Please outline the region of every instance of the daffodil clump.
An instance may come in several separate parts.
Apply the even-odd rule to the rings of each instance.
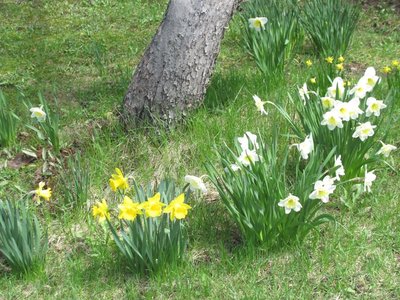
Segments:
[[[27,273],[35,269],[43,267],[45,261],[48,245],[48,240],[42,226],[34,213],[27,204],[23,201],[0,200],[0,255],[12,270],[19,273]],[[36,195],[47,199],[51,196],[44,189]]]
[[[95,203],[92,208],[92,216],[109,229],[118,248],[133,270],[141,273],[157,271],[167,264],[175,263],[182,259],[187,243],[187,237],[184,222],[191,208],[187,201],[190,192],[179,192],[172,181],[164,180],[157,187],[145,189],[138,185],[133,181],[131,185],[121,170],[117,168],[109,180],[110,187],[114,193],[114,201],[108,201],[104,199]],[[120,203],[114,208],[110,208],[109,203],[115,203],[116,200]],[[192,176],[192,182],[197,177]]]
[[[335,77],[326,89],[313,88],[306,83],[299,89],[297,94],[289,99],[296,109],[296,116],[289,115],[283,107],[267,101],[264,103],[273,105],[284,116],[299,139],[305,139],[302,143],[294,144],[305,161],[314,147],[320,147],[326,156],[334,150],[335,156],[328,165],[336,169],[335,181],[354,183],[360,185],[364,184],[363,191],[370,192],[372,183],[377,176],[373,172],[376,167],[376,163],[389,157],[392,151],[397,151],[397,147],[382,141],[387,132],[381,131],[390,119],[394,97],[379,98],[375,92],[382,79],[373,67],[368,67],[356,83],[351,85],[340,76]],[[316,192],[310,197],[314,199],[316,197],[324,201],[324,196],[329,189],[323,192],[318,189],[322,186],[333,187],[321,181],[315,185]],[[334,58],[329,58],[326,63],[334,63]],[[339,57],[337,61],[345,62],[343,57]],[[294,122],[295,119],[300,119],[299,123]]]
[[[325,157],[321,147],[314,147],[312,133],[298,144],[288,145],[286,139],[286,146],[278,148],[278,135],[277,130],[268,146],[262,138],[250,132],[246,132],[243,137],[238,137],[235,150],[227,148],[219,153],[220,160],[224,171],[220,172],[218,167],[211,163],[207,164],[209,178],[216,188],[224,205],[240,229],[243,237],[247,244],[252,245],[260,244],[272,247],[285,243],[302,240],[310,230],[327,221],[332,220],[331,216],[318,213],[324,204],[330,201],[335,190],[336,175],[342,176],[337,167],[327,165],[333,157],[334,150]],[[289,163],[290,158],[289,154],[291,148],[296,148],[298,152],[298,157],[294,163],[295,169],[293,172],[293,164]],[[302,167],[304,159],[308,162],[306,167]]]
[[[270,88],[281,82],[284,75],[284,66],[293,59],[295,50],[301,45],[304,37],[303,32],[300,27],[299,20],[297,14],[297,8],[292,4],[290,0],[277,0],[269,1],[268,5],[262,0],[248,1],[242,5],[241,16],[243,23],[242,27],[245,46],[250,54],[254,59],[258,67],[263,74],[265,80],[273,84],[269,85]]]

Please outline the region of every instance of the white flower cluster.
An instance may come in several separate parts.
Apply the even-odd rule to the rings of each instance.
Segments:
[[[249,166],[254,163],[260,161],[261,157],[257,154],[257,151],[260,147],[257,141],[257,135],[254,134],[248,131],[242,136],[244,137],[238,137],[238,141],[240,145],[242,151],[238,158],[237,159],[240,164],[240,165],[236,164],[232,164],[231,167],[232,170],[235,171],[239,170],[242,167],[239,165],[247,166],[245,167]]]
[[[325,97],[321,97],[321,102],[324,109],[330,109],[323,116],[321,124],[327,126],[329,130],[333,130],[336,128],[343,128],[343,122],[345,122],[358,119],[360,115],[364,114],[364,111],[360,109],[360,100],[364,99],[367,95],[367,93],[371,92],[380,79],[376,74],[375,68],[369,66],[356,85],[347,93],[353,97],[349,102],[342,101],[346,94],[345,84],[342,78],[338,77],[333,80],[331,87],[328,88]],[[373,97],[369,97],[366,101],[366,107],[365,114],[368,118],[373,115],[377,117],[380,116],[380,110],[386,108],[384,102]],[[374,135],[374,129],[377,127],[369,122],[361,123],[356,128],[352,136],[354,138],[358,138],[362,141]]]

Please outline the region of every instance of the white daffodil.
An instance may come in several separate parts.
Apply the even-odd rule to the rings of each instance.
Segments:
[[[381,141],[379,142],[383,145],[377,153],[378,155],[382,154],[385,157],[389,157],[389,156],[391,152],[396,150],[397,148],[396,146],[388,144],[386,144]]]
[[[363,111],[359,108],[360,102],[359,98],[354,98],[348,102],[348,105],[349,115],[352,120],[358,119],[359,115],[363,114]]]
[[[349,121],[350,119],[350,114],[349,110],[348,103],[337,100],[335,100],[334,106],[334,110],[336,111],[338,116],[344,121]]]
[[[333,193],[336,187],[333,183],[334,183],[334,179],[329,176],[325,176],[323,180],[318,180],[314,185],[314,190],[309,196],[310,199],[319,199],[323,202],[325,203],[329,202],[329,195]]]
[[[298,90],[300,97],[302,100],[305,106],[307,99],[308,101],[310,97],[309,95],[310,91],[309,93],[307,85],[305,82],[302,87],[298,89]]]
[[[363,76],[363,77],[360,78],[359,83],[365,85],[368,92],[371,92],[380,79],[380,77],[376,75],[376,72],[374,68],[372,67],[368,67],[365,72]]]
[[[376,128],[376,125],[373,125],[369,122],[365,122],[367,123],[363,123],[356,127],[356,129],[352,136],[354,138],[360,138],[361,141],[363,141],[370,137],[374,135],[374,128]]]
[[[42,105],[41,107],[34,107],[30,109],[31,114],[31,118],[35,118],[40,122],[44,122],[46,119],[46,114],[43,110],[43,109]]]
[[[340,154],[337,158],[335,155],[335,162],[334,167],[338,167],[335,172],[335,178],[338,182],[340,180],[340,176],[344,176],[345,174],[345,170],[341,160],[341,156]]]
[[[314,147],[314,143],[312,138],[312,134],[310,132],[310,135],[307,135],[305,139],[302,143],[298,144],[293,144],[293,146],[296,146],[301,155],[303,159],[308,159],[310,153],[313,151]]]
[[[243,151],[251,149],[249,147],[250,142],[254,149],[259,149],[259,145],[257,142],[257,135],[253,134],[250,132],[246,132],[243,137],[238,137],[238,141],[240,144]]]
[[[364,187],[364,192],[366,192],[370,193],[371,192],[371,188],[373,181],[377,180],[376,179],[376,174],[375,176],[374,171],[368,172],[367,171],[367,167],[365,170]]]
[[[256,31],[260,31],[265,29],[265,25],[268,21],[269,20],[265,17],[254,17],[256,18],[252,18],[248,19],[249,25],[249,27],[255,29]]]
[[[249,150],[247,149],[242,152],[238,159],[239,162],[245,166],[248,166],[260,160],[260,158],[258,154],[257,155],[256,150]]]
[[[261,112],[261,114],[265,114],[265,115],[269,114],[265,111],[264,104],[267,102],[262,101],[257,95],[253,95],[253,98],[255,102],[256,108],[257,106],[257,111]]]
[[[298,197],[293,195],[289,193],[289,196],[279,201],[278,206],[286,208],[285,209],[285,214],[289,214],[293,209],[295,212],[299,212],[301,210],[302,206],[300,202]]]
[[[321,102],[324,109],[330,109],[334,106],[335,100],[334,98],[329,97],[325,96],[327,97],[321,97]]]
[[[339,128],[343,128],[343,125],[342,120],[339,116],[337,112],[338,111],[332,110],[327,112],[323,115],[323,121],[322,119],[321,125],[325,125],[327,126],[329,130],[333,130],[337,127]]]
[[[366,95],[368,91],[368,86],[363,82],[358,82],[356,86],[355,86],[350,90],[350,94],[353,95],[358,98],[361,99],[365,98]]]
[[[373,97],[369,97],[366,102],[368,107],[367,106],[366,112],[366,116],[368,117],[372,115],[379,116],[380,116],[380,110],[385,108],[387,107],[383,102],[382,100],[377,100],[377,99]]]
[[[328,88],[326,96],[337,99],[337,97],[342,98],[344,94],[345,88],[344,82],[342,78],[341,77],[337,77],[333,80],[332,85],[332,86]]]
[[[188,182],[190,186],[189,187],[191,191],[199,190],[204,193],[207,193],[207,189],[202,179],[198,177],[190,175],[186,175],[184,179],[187,184]]]

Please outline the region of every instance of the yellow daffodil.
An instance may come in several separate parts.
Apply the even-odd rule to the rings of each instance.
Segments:
[[[313,84],[316,84],[316,77],[312,77],[314,78],[310,78],[310,82]]]
[[[162,213],[162,207],[167,205],[161,202],[160,201],[161,197],[160,193],[156,193],[153,197],[149,198],[148,199],[147,201],[141,204],[141,206],[145,211],[146,216],[149,217],[157,217],[161,215]]]
[[[114,192],[118,189],[125,190],[129,189],[129,186],[127,178],[125,178],[122,172],[122,171],[118,168],[115,169],[115,174],[112,174],[111,178],[109,179],[109,183],[111,188]]]
[[[34,198],[39,204],[40,202],[41,197],[47,201],[49,201],[51,197],[52,193],[51,188],[45,189],[42,188],[46,185],[45,184],[44,182],[40,182],[38,187],[34,192],[35,195]]]
[[[338,59],[339,64],[340,63],[343,63],[345,60],[346,59],[342,56],[341,55]]]
[[[336,64],[336,69],[339,71],[343,71],[344,67],[343,63],[338,63],[340,64]]]
[[[141,204],[139,203],[133,202],[129,197],[125,196],[123,200],[123,203],[118,206],[119,210],[119,214],[118,218],[120,219],[124,219],[130,221],[134,221],[137,216],[138,215],[142,214],[141,208]]]
[[[382,70],[383,73],[387,74],[391,72],[392,70],[389,66],[385,66]]]
[[[330,56],[326,58],[325,57],[325,61],[330,64],[332,64],[334,60],[335,59],[331,56]]]
[[[98,221],[101,223],[105,221],[106,219],[110,219],[110,215],[107,203],[106,202],[103,198],[101,202],[96,202],[96,203],[92,208],[92,214],[94,218],[98,218]]]
[[[306,67],[311,67],[313,64],[311,60],[309,59],[304,63],[308,66]]]
[[[170,218],[171,220],[178,219],[184,219],[188,213],[188,210],[192,208],[188,204],[184,203],[184,194],[180,194],[180,195],[170,202],[170,204],[164,209],[164,213],[170,213]]]
[[[400,66],[400,62],[397,60],[393,60],[392,62],[392,66],[395,67],[399,67]]]

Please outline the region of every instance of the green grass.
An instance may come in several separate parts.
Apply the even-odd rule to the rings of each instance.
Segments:
[[[288,92],[304,82],[304,59],[314,56],[308,43],[287,69],[287,82],[270,95],[259,72],[241,45],[240,22],[235,18],[227,30],[215,72],[203,106],[168,133],[151,128],[138,128],[126,134],[118,122],[118,111],[132,73],[161,20],[168,0],[147,1],[143,0],[119,1],[100,0],[84,1],[10,1],[0,6],[0,87],[24,122],[29,122],[29,113],[21,102],[24,98],[38,104],[37,92],[42,92],[53,106],[55,97],[59,103],[61,136],[66,148],[79,152],[89,165],[92,184],[89,197],[93,201],[102,199],[111,171],[118,166],[142,183],[169,176],[181,182],[186,174],[205,174],[204,162],[215,159],[214,145],[230,144],[246,130],[268,134],[270,126],[278,126],[283,134],[288,129],[283,123],[271,124],[271,118],[261,116],[255,110],[251,96],[256,94],[271,101],[283,102]],[[244,249],[238,232],[214,193],[205,198],[193,200],[189,223],[190,245],[184,264],[147,279],[128,272],[121,261],[115,246],[91,217],[87,209],[59,212],[51,205],[43,205],[39,210],[47,218],[50,242],[47,263],[44,271],[21,278],[10,272],[0,259],[0,299],[27,298],[31,299],[148,298],[270,299],[396,299],[400,298],[400,218],[398,176],[381,167],[372,194],[359,199],[356,206],[350,210],[339,204],[339,199],[327,208],[338,219],[338,226],[324,226],[320,232],[314,232],[303,245],[270,251]],[[364,10],[346,60],[352,75],[359,75],[370,64],[378,69],[399,56],[399,19],[394,11],[369,8]],[[0,167],[0,197],[17,199],[26,192],[34,189],[39,177],[35,173],[43,164],[42,159],[18,170]],[[27,146],[39,147],[33,133],[21,125],[19,130],[29,133],[20,137],[13,148],[0,152],[0,166]],[[57,185],[59,181],[55,173],[46,179],[54,191],[54,202],[63,198]],[[389,137],[389,143],[399,145],[398,121]],[[392,158],[395,169],[400,167],[398,151]]]

